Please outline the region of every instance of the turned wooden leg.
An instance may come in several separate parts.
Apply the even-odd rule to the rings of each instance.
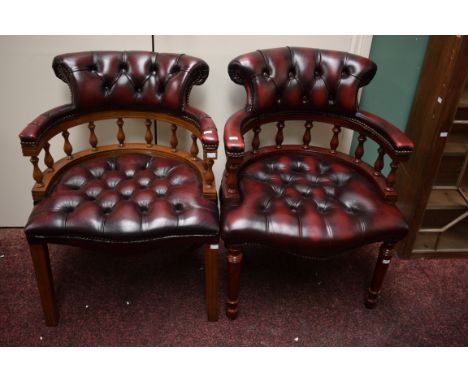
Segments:
[[[209,244],[205,246],[205,251],[204,255],[205,259],[205,282],[206,290],[207,312],[209,321],[217,321],[219,316],[218,307],[218,257],[219,249],[218,244]]]
[[[242,252],[238,249],[228,248],[227,261],[228,259],[228,295],[226,313],[229,319],[235,319],[238,314],[238,302],[240,283],[240,274],[242,258]]]
[[[383,243],[380,248],[376,266],[373,275],[372,279],[371,284],[368,290],[368,295],[364,305],[368,308],[373,308],[376,306],[383,282],[386,273],[392,257],[392,251],[394,247],[395,243]]]
[[[52,275],[50,265],[49,254],[47,244],[29,244],[39,292],[47,326],[58,326],[58,312],[55,301],[55,296]]]

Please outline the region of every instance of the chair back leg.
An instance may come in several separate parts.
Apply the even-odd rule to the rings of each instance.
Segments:
[[[379,295],[381,291],[383,282],[389,265],[393,254],[393,250],[395,243],[391,242],[384,242],[380,247],[379,254],[375,268],[370,286],[368,290],[368,294],[365,302],[365,306],[370,309],[375,307],[377,303]]]
[[[204,253],[205,265],[205,282],[206,290],[207,312],[209,321],[217,321],[219,316],[218,303],[218,258],[219,248],[218,244],[206,244]]]
[[[48,248],[46,243],[42,243],[38,244],[29,244],[31,254],[39,292],[47,326],[57,326],[59,316],[56,304],[54,288],[49,256]]]
[[[228,250],[227,258],[228,262],[228,295],[226,311],[227,317],[231,319],[235,319],[237,317],[238,313],[239,291],[240,287],[240,276],[241,264],[243,255],[240,249],[231,248],[227,248]]]

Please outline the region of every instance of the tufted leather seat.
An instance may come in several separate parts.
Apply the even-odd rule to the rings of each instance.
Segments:
[[[89,160],[73,167],[55,184],[48,196],[41,201],[33,210],[25,229],[28,240],[45,239],[49,242],[63,242],[67,240],[79,240],[115,244],[144,242],[146,244],[164,239],[175,239],[188,236],[194,240],[198,238],[216,237],[218,233],[218,209],[215,201],[205,199],[202,194],[201,182],[192,168],[182,162],[171,159],[140,154],[124,154]]]
[[[403,237],[407,230],[407,225],[400,212],[395,206],[384,202],[374,184],[355,169],[334,159],[318,155],[289,155],[279,154],[252,163],[244,168],[239,175],[241,199],[240,205],[227,205],[223,216],[223,239],[227,245],[243,245],[251,243],[273,246],[286,252],[301,253],[314,257],[326,257],[336,252],[358,246],[373,241],[381,241],[387,238]]]

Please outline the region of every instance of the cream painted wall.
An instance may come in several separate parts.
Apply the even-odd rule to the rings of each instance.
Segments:
[[[2,182],[0,200],[0,226],[24,226],[32,206],[30,191],[32,184],[32,167],[27,158],[22,157],[18,136],[21,129],[39,114],[55,106],[69,102],[69,94],[67,86],[55,77],[51,68],[51,63],[54,56],[60,53],[87,50],[151,50],[151,36],[0,36],[0,50],[2,54],[0,77],[0,106],[2,126],[0,130],[0,178]],[[227,66],[230,60],[239,54],[257,49],[285,46],[304,46],[340,50],[369,56],[371,36],[155,36],[155,50],[162,52],[180,52],[203,58],[210,65],[210,74],[206,83],[200,87],[194,87],[190,102],[210,114],[217,126],[222,143],[224,123],[233,112],[243,107],[245,100],[243,88],[231,82],[227,74]],[[71,130],[71,140],[75,151],[84,148],[87,141],[87,132],[83,126]],[[115,126],[99,124],[96,130],[101,143],[115,141]],[[319,127],[314,128],[314,143],[326,144],[330,138],[330,130]],[[214,170],[218,186],[225,163],[224,151],[221,144]],[[128,141],[135,141],[142,136],[142,127],[133,124],[126,129]],[[55,159],[62,157],[61,142],[58,138],[53,143],[52,153]],[[351,143],[351,134],[344,134],[340,147],[345,152]],[[285,143],[293,142],[293,134],[299,130],[285,129]],[[273,142],[273,129],[265,133],[263,139]],[[161,139],[165,140],[167,134],[161,133]]]

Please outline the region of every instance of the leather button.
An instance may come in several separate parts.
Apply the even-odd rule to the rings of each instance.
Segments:
[[[178,213],[182,212],[183,208],[183,205],[181,203],[177,203],[173,205],[174,210],[177,214]]]

